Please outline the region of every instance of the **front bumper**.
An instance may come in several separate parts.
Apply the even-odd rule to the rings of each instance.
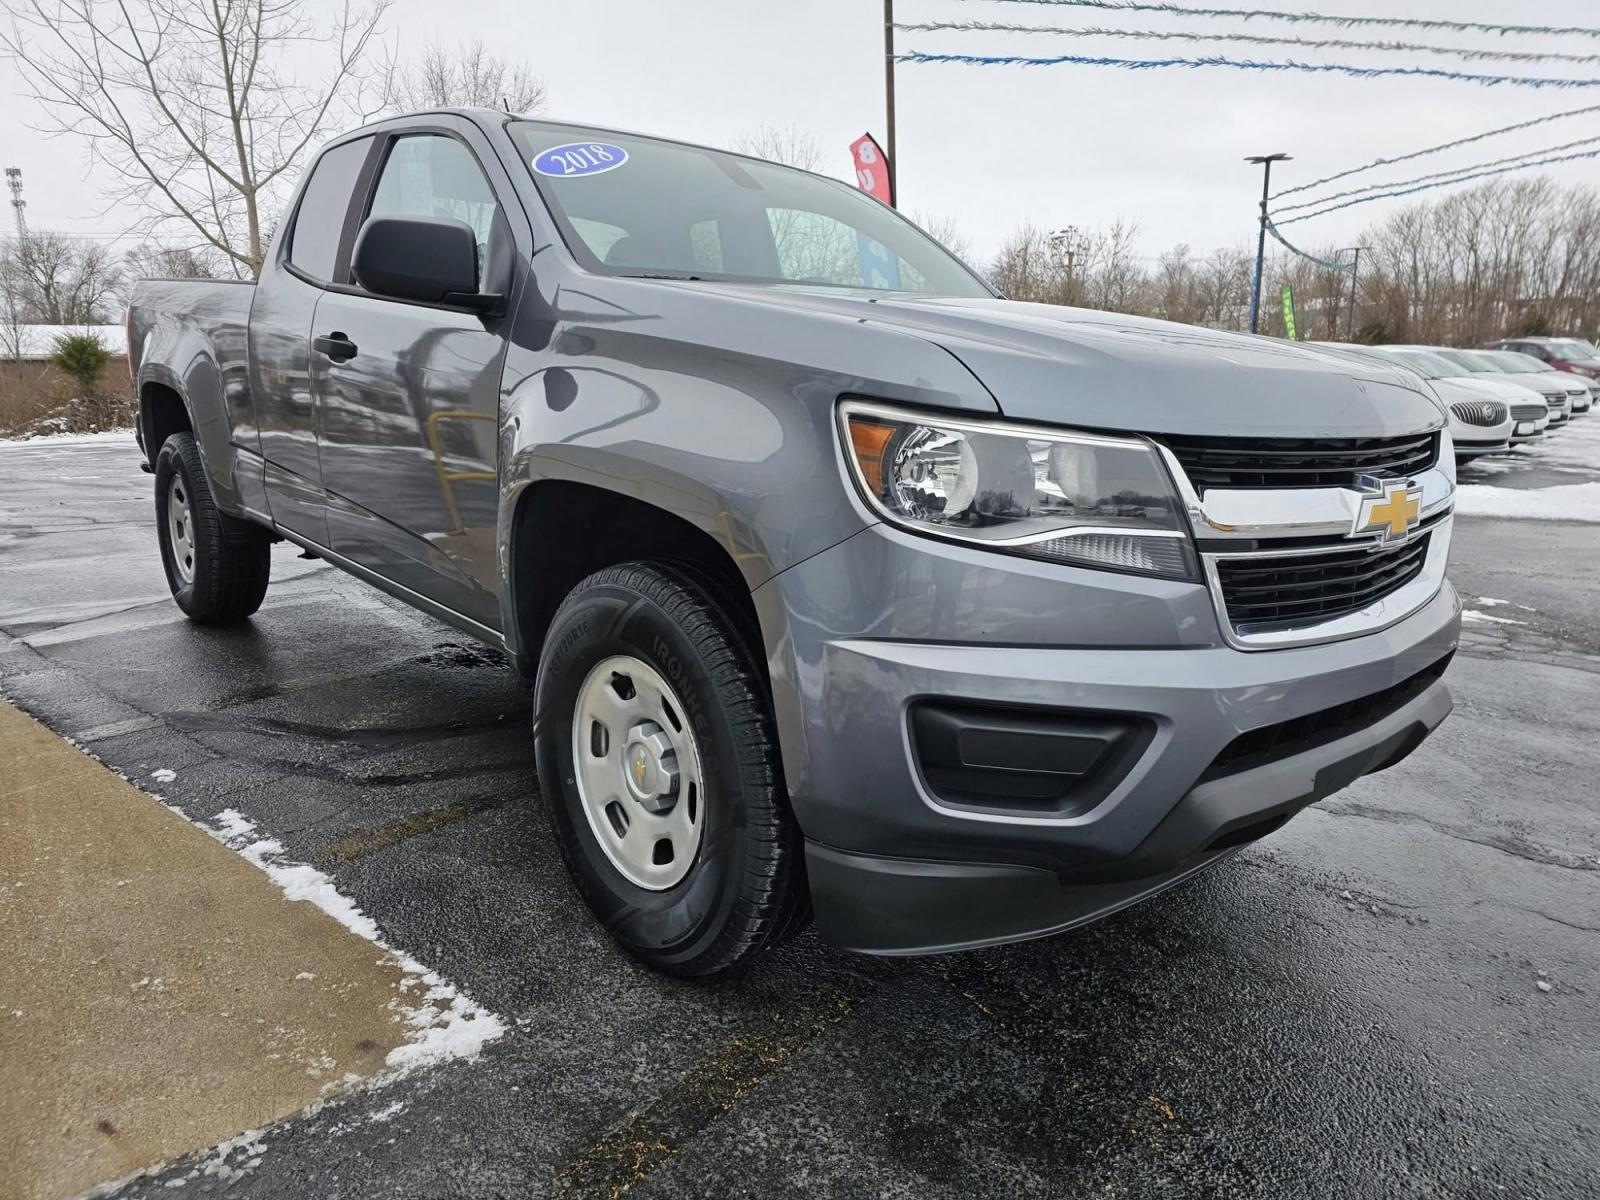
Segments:
[[[1507,452],[1512,444],[1510,437],[1503,437],[1496,441],[1474,441],[1457,438],[1454,443],[1454,455],[1458,463],[1469,461],[1487,455]]]
[[[1243,733],[1360,705],[1442,664],[1458,641],[1460,604],[1448,583],[1423,608],[1384,630],[1332,643],[1250,653],[1226,645],[1204,587],[1030,562],[934,543],[879,525],[791,569],[758,591],[785,767],[793,806],[807,841],[808,870],[819,930],[836,944],[875,953],[920,953],[1040,936],[1104,915],[1182,880],[1354,779],[1402,759],[1449,713],[1449,693],[1434,679],[1373,718],[1287,755],[1219,774],[1214,766]],[[935,795],[911,731],[911,710],[928,701],[1138,720],[1151,731],[1136,757],[1088,808],[1047,811],[1021,804],[968,804]]]

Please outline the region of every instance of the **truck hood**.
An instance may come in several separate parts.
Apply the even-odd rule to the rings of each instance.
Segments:
[[[1156,433],[1291,437],[1392,436],[1443,426],[1443,408],[1411,373],[1375,363],[1369,366],[1293,343],[1111,313],[993,299],[926,298],[876,292],[793,287],[745,289],[791,311],[811,310],[913,333],[942,347],[962,362],[989,391],[1008,418],[1102,429]],[[689,283],[691,287],[728,292],[729,284]]]

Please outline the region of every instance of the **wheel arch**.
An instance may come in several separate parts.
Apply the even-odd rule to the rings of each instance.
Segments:
[[[545,633],[564,598],[578,582],[604,567],[632,560],[680,563],[703,577],[738,623],[764,673],[765,655],[761,624],[750,592],[771,575],[764,555],[746,548],[729,521],[697,511],[698,520],[632,494],[588,480],[547,478],[520,486],[509,502],[511,509],[502,547],[507,596],[507,644],[522,675],[534,676]]]
[[[188,403],[175,379],[155,378],[146,377],[141,383],[139,391],[139,433],[147,464],[152,470],[162,445],[171,434],[181,432],[195,433],[195,427]]]

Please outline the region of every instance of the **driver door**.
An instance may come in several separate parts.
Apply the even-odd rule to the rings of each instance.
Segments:
[[[332,549],[342,556],[491,630],[501,626],[494,547],[498,506],[497,457],[499,393],[509,320],[367,294],[352,282],[344,289],[323,293],[315,313],[312,374],[320,420],[321,459]],[[463,131],[443,127],[391,136],[362,222],[374,215],[447,216],[468,222],[478,235],[480,279],[491,236],[508,236],[491,183]]]

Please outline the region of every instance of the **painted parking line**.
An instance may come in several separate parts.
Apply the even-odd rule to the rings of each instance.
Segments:
[[[318,870],[292,860],[236,813],[217,814],[208,833],[0,700],[0,1133],[0,1197],[61,1197],[131,1175],[280,1120],[322,1099],[478,1048],[501,1031],[500,1022],[415,961],[383,944],[375,925]]]

